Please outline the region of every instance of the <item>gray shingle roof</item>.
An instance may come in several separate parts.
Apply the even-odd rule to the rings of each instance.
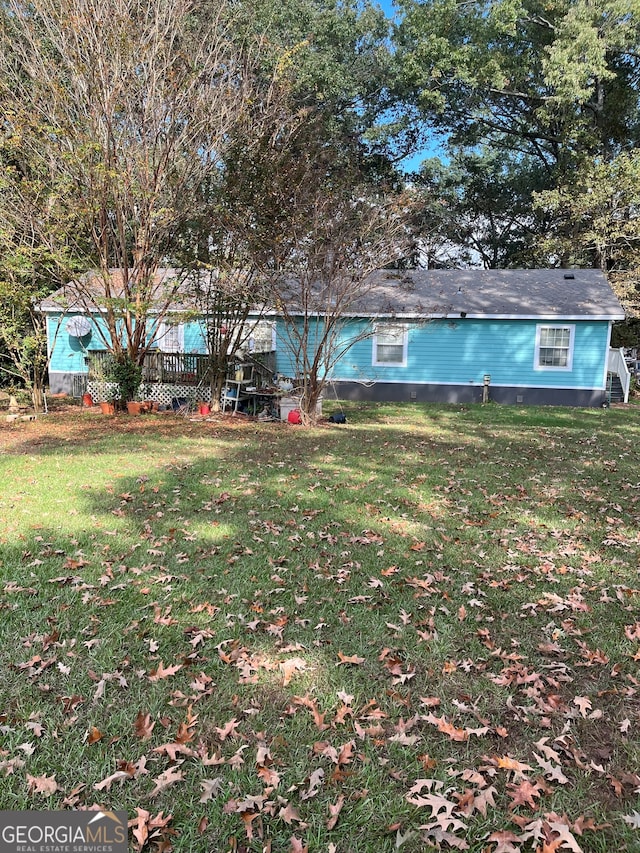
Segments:
[[[471,270],[438,270],[376,271],[368,280],[365,294],[349,306],[348,314],[363,316],[434,317],[451,316],[514,318],[597,318],[613,320],[624,319],[624,311],[602,271],[593,269],[497,270]],[[62,303],[69,310],[89,310],[70,284],[43,300],[39,307],[45,311],[59,311]],[[158,299],[175,278],[175,272],[159,269],[156,282]],[[179,287],[175,295],[173,310],[185,310],[187,300],[182,300],[183,290]],[[105,293],[98,277],[93,276],[92,286]],[[114,272],[112,281],[118,277]]]
[[[546,270],[410,270],[405,272],[379,271],[374,274],[375,284],[365,298],[352,307],[351,311],[381,314],[436,316],[465,314],[470,317],[556,317],[560,318],[597,317],[612,319],[623,319],[625,313],[601,270],[550,269]]]
[[[45,311],[56,312],[63,308],[66,312],[95,310],[96,306],[91,303],[89,295],[93,294],[97,299],[104,299],[105,291],[105,283],[100,273],[93,271],[88,271],[79,277],[78,282],[71,281],[46,297],[39,304],[40,310]],[[154,275],[153,286],[155,296],[159,302],[169,294],[177,290],[177,296],[180,297],[180,286],[176,284],[177,274],[174,270],[161,268]],[[110,270],[109,275],[111,296],[116,298],[122,295],[123,289],[123,277],[120,270]],[[184,307],[180,304],[175,306],[178,311]]]

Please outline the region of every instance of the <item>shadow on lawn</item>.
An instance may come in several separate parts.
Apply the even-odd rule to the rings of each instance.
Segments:
[[[52,433],[42,421],[37,430],[26,429],[4,435],[5,457],[28,456],[39,458],[69,455],[90,474],[93,456],[125,457],[137,474],[128,478],[126,468],[112,470],[112,487],[116,493],[138,493],[141,479],[161,478],[163,491],[190,488],[202,503],[217,499],[210,480],[216,473],[223,482],[231,475],[238,480],[233,502],[246,490],[245,481],[260,478],[259,488],[246,497],[247,508],[264,509],[265,502],[298,501],[296,485],[301,475],[319,476],[320,492],[337,489],[370,491],[380,500],[410,508],[423,498],[429,500],[456,489],[521,494],[551,480],[562,493],[555,500],[574,500],[575,488],[599,491],[614,466],[637,446],[640,427],[623,412],[580,411],[512,409],[494,407],[412,406],[400,410],[400,418],[390,416],[399,409],[381,404],[347,410],[347,426],[325,425],[309,430],[284,424],[264,424],[242,418],[227,417],[203,422],[169,416],[133,418],[123,415],[110,420],[84,412],[75,420],[52,421]],[[92,493],[79,489],[76,500],[89,514],[114,511],[112,495],[98,483]],[[316,500],[310,487],[303,501],[313,510]],[[144,507],[130,521],[139,525]],[[187,513],[202,514],[201,508],[190,507]],[[143,470],[154,459],[153,470]]]
[[[407,425],[369,419],[370,410],[352,412],[347,425],[306,430],[283,424],[265,424],[230,418],[201,423],[177,418],[117,418],[105,425],[105,418],[88,416],[72,422],[62,421],[60,433],[24,435],[9,446],[9,454],[43,458],[71,455],[85,474],[85,483],[58,485],[68,489],[78,517],[78,532],[67,537],[33,514],[36,530],[9,532],[0,548],[5,569],[39,559],[60,553],[58,567],[77,551],[93,551],[97,561],[163,562],[165,545],[172,570],[183,565],[179,560],[212,561],[224,571],[244,560],[251,568],[238,594],[249,595],[253,560],[244,550],[265,553],[269,522],[295,531],[304,520],[300,544],[292,548],[290,559],[309,565],[331,550],[326,545],[334,527],[345,540],[344,530],[356,537],[371,529],[396,541],[396,551],[422,541],[429,557],[445,540],[444,555],[455,561],[457,550],[467,551],[502,529],[537,527],[569,531],[580,517],[601,511],[608,501],[621,501],[637,475],[630,450],[637,445],[639,426],[625,415],[607,420],[611,413],[585,412],[577,423],[574,413],[524,411],[522,429],[512,409],[506,423],[496,423],[496,408],[421,407],[426,421],[416,420],[414,407]],[[92,485],[92,465],[100,455],[126,459],[130,468],[114,468]],[[28,474],[32,490],[38,490],[38,466]],[[612,475],[623,483],[611,495],[606,492]],[[360,544],[348,544],[358,560]]]
[[[95,685],[79,681],[89,669],[99,674],[122,666],[132,684],[124,708],[133,719],[139,707],[130,696],[157,691],[158,715],[183,712],[166,708],[177,684],[186,692],[194,670],[204,669],[221,683],[218,643],[225,654],[244,645],[274,658],[298,653],[316,661],[318,669],[285,687],[246,686],[246,696],[258,696],[262,707],[272,703],[277,725],[288,726],[290,694],[311,690],[329,697],[351,685],[379,697],[391,723],[409,715],[410,696],[441,694],[441,713],[456,713],[449,700],[484,701],[481,674],[460,672],[448,681],[438,673],[446,661],[471,658],[478,625],[445,610],[466,579],[481,587],[483,573],[503,568],[515,539],[532,529],[539,540],[525,542],[533,566],[575,526],[576,512],[594,523],[579,534],[586,554],[602,542],[589,543],[594,528],[604,529],[603,507],[624,497],[624,482],[637,475],[629,450],[639,431],[629,419],[598,412],[576,421],[574,413],[505,413],[493,408],[422,407],[403,420],[347,408],[348,426],[307,430],[245,421],[194,423],[180,419],[80,419],[55,436],[21,434],[9,453],[62,458],[71,452],[90,471],[95,456],[130,457],[132,471],[113,470],[92,488],[68,486],[80,521],[77,532],[63,531],[48,523],[35,530],[17,531],[0,548],[3,579],[35,592],[2,593],[7,603],[16,595],[27,596],[20,615],[5,603],[17,637],[29,644],[20,661],[41,649],[43,629],[78,642],[73,650],[82,664],[77,684],[69,684],[53,666],[46,676],[53,689],[40,695],[36,685],[8,699],[10,708],[49,707],[59,715],[60,698],[94,694]],[[499,590],[486,587],[487,627],[499,636],[507,605],[517,614],[532,593],[527,581]],[[442,570],[454,579],[431,600],[417,598],[415,587],[396,587],[393,572],[378,587],[382,568],[399,567],[420,577]],[[404,606],[428,621],[431,606],[443,639],[419,645],[388,624]],[[392,689],[380,655],[382,637],[417,667],[410,689]],[[236,670],[229,670],[228,691],[197,704],[196,711],[221,723],[238,714]],[[523,653],[535,624],[534,645],[554,617],[542,612],[538,624],[514,618],[513,636],[495,639]],[[164,666],[181,661],[176,680],[150,684],[147,675],[161,655]],[[367,657],[361,670],[336,669],[338,651]],[[25,677],[12,673],[2,692],[20,691]],[[213,631],[200,645],[191,645],[195,626]],[[402,754],[408,776],[420,773],[409,750]],[[520,754],[517,731],[511,741],[491,747]],[[277,619],[290,616],[283,636],[294,651],[284,651]],[[590,642],[610,626],[594,622]],[[125,788],[113,787],[111,803],[127,796]],[[92,723],[88,700],[79,713]],[[160,643],[157,656],[150,655],[150,639]],[[604,468],[605,454],[621,471]],[[631,576],[636,567],[630,554],[625,556]],[[610,488],[603,481],[610,473],[618,478]],[[489,658],[486,648],[475,649],[477,658]],[[567,587],[576,582],[569,574],[561,580]],[[606,673],[597,688],[609,690]],[[347,739],[330,730],[325,737]]]
[[[547,432],[518,441],[482,426],[455,434],[447,418],[444,430],[435,435],[376,425],[327,430],[294,430],[286,426],[254,426],[211,433],[208,425],[194,424],[186,437],[181,422],[167,423],[168,434],[156,436],[151,423],[132,435],[143,438],[156,464],[142,458],[133,474],[114,471],[108,487],[79,488],[73,497],[80,524],[76,534],[62,533],[50,524],[7,538],[0,548],[3,579],[37,589],[40,621],[79,606],[74,590],[88,578],[107,592],[130,580],[133,606],[146,609],[164,597],[162,582],[143,595],[136,574],[172,576],[187,617],[187,604],[200,595],[204,600],[213,585],[227,588],[234,601],[251,602],[259,575],[262,585],[281,570],[299,574],[337,576],[348,563],[353,595],[364,595],[374,603],[381,594],[366,586],[381,561],[419,567],[418,574],[452,566],[470,565],[479,548],[490,565],[503,533],[534,532],[543,551],[550,530],[568,534],[579,510],[575,468],[582,465],[578,488],[594,494],[593,513],[602,509],[602,469],[598,463],[598,447],[584,442],[576,455],[572,432],[550,441]],[[83,447],[74,446],[91,460],[93,453],[107,452],[90,432]],[[133,451],[130,433],[118,432],[119,452]],[[174,435],[185,442],[178,459],[165,445]],[[59,454],[63,445],[30,448],[30,453]],[[98,619],[103,605],[99,597],[87,610]],[[528,592],[524,587],[515,593],[515,607]],[[337,629],[340,624],[336,611],[330,620]],[[180,577],[185,579],[186,599],[182,596]],[[333,612],[340,598],[325,605]]]
[[[323,520],[361,530],[384,522],[404,525],[416,539],[420,539],[420,524],[430,528],[447,516],[447,508],[471,502],[467,521],[486,523],[487,514],[500,515],[505,526],[521,523],[523,510],[536,503],[548,522],[562,527],[575,511],[578,489],[600,495],[604,478],[635,443],[639,426],[622,417],[627,429],[622,431],[604,419],[613,413],[585,412],[577,424],[574,413],[520,410],[524,421],[514,424],[514,411],[509,412],[507,427],[490,416],[502,413],[494,407],[423,407],[424,424],[410,408],[412,420],[405,425],[370,418],[369,408],[352,412],[346,427],[323,427],[313,430],[229,418],[202,423],[176,418],[128,418],[125,414],[106,425],[103,418],[85,417],[72,423],[62,422],[62,433],[24,436],[9,448],[10,455],[59,456],[72,452],[77,465],[86,466],[89,482],[94,455],[128,456],[135,474],[113,469],[108,490],[99,484],[79,489],[74,499],[81,514],[110,523],[134,540],[146,535],[145,526],[152,525],[157,537],[166,536],[179,523],[188,525],[206,519],[229,527],[225,540],[242,540],[251,530],[251,513],[267,514],[270,506],[279,513],[297,505],[297,513],[321,511]],[[346,517],[344,507],[358,506],[357,517]],[[495,510],[495,495],[505,498],[498,514]],[[544,489],[553,484],[550,498]],[[354,492],[363,498],[353,502]]]
[[[520,441],[494,427],[455,432],[446,418],[445,429],[435,435],[388,426],[358,425],[352,429],[306,430],[260,425],[210,433],[209,425],[193,424],[178,455],[165,445],[182,422],[168,424],[169,435],[156,436],[150,423],[141,432],[155,463],[143,457],[132,474],[113,471],[108,487],[79,488],[73,495],[79,526],[73,534],[35,520],[37,529],[12,533],[0,547],[3,579],[37,591],[38,620],[70,618],[72,613],[99,620],[106,599],[124,583],[131,588],[114,593],[148,615],[154,603],[170,602],[172,585],[181,610],[179,630],[188,628],[189,604],[226,588],[231,610],[253,600],[257,585],[276,585],[282,602],[295,611],[293,592],[280,589],[279,573],[301,590],[306,579],[327,577],[330,594],[320,609],[333,630],[341,630],[339,614],[345,594],[364,596],[370,620],[385,603],[385,588],[373,589],[368,584],[384,565],[401,565],[420,575],[444,568],[473,578],[515,559],[507,552],[520,536],[533,567],[561,542],[578,536],[580,555],[598,554],[604,532],[592,539],[592,526],[574,534],[578,518],[603,520],[605,502],[622,500],[622,486],[609,491],[604,483],[599,446],[583,435],[575,445],[576,429],[551,436],[546,429]],[[516,612],[530,594],[526,584],[490,594]],[[97,587],[84,609],[77,591],[86,580]],[[102,451],[91,433],[82,451],[89,466],[93,454]],[[129,433],[118,433],[119,453],[135,450]],[[60,454],[59,445],[31,449],[30,453]],[[459,655],[464,656],[464,625],[454,623],[460,642]],[[168,581],[153,581],[145,593],[139,578],[170,577]],[[240,637],[245,629],[239,620],[231,633]]]
[[[285,435],[296,445],[317,443],[316,435],[330,442],[342,433],[383,430],[401,446],[407,432],[414,438],[417,429],[436,427],[438,440],[449,432],[457,444],[467,430],[473,431],[478,439],[493,445],[501,430],[521,431],[527,436],[530,430],[562,430],[568,438],[591,429],[601,437],[619,437],[621,430],[640,438],[636,409],[580,409],[552,407],[524,407],[468,405],[361,403],[348,402],[328,405],[327,409],[344,411],[347,418],[347,426],[336,426],[323,421],[316,429],[306,430],[283,423],[263,423],[243,416],[221,415],[210,420],[195,420],[167,414],[155,416],[131,417],[125,414],[107,417],[80,408],[73,414],[53,414],[29,425],[19,424],[0,431],[0,450],[5,454],[16,455],[65,451],[71,445],[78,449],[86,448],[98,452],[112,449],[121,436],[124,440],[138,438],[151,445],[196,438],[259,438],[270,440],[272,435]]]

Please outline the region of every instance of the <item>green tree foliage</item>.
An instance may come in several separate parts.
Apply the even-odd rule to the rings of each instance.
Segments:
[[[286,327],[286,340],[281,341],[290,351],[304,422],[314,422],[318,403],[336,361],[361,335],[346,318],[371,287],[369,273],[406,255],[408,199],[391,185],[384,184],[378,170],[369,168],[367,147],[343,129],[342,135],[323,111],[314,111],[305,121],[289,128],[288,134],[266,134],[257,150],[250,150],[240,142],[230,162],[228,179],[237,190],[231,215],[251,214],[244,225],[247,253],[269,286],[269,304],[276,305]]]
[[[525,154],[539,159],[551,173],[574,166],[586,148],[592,152],[630,145],[638,140],[640,124],[637,108],[637,76],[640,61],[636,55],[640,22],[640,4],[635,0],[580,0],[571,3],[566,0],[489,0],[460,4],[447,0],[430,0],[424,4],[403,0],[404,18],[396,29],[398,81],[395,91],[419,108],[425,118],[450,133],[453,143],[468,146],[487,143],[513,154]]]
[[[539,235],[547,230],[549,217],[544,211],[531,208],[531,189],[540,183],[538,163],[528,160],[528,170],[523,162],[518,166],[498,152],[484,148],[472,151],[457,150],[446,165],[438,158],[427,159],[413,180],[420,202],[416,206],[415,230],[420,236],[420,262],[429,268],[471,266],[481,266],[485,268],[534,267],[545,262],[540,246]]]
[[[586,161],[569,184],[538,194],[537,203],[539,207],[552,210],[565,220],[574,224],[578,235],[576,240],[562,235],[549,237],[550,249],[559,254],[568,255],[578,266],[595,257],[599,266],[609,270],[622,270],[636,264],[640,258],[640,152],[624,151],[608,162],[602,160]]]
[[[391,60],[388,42],[389,24],[379,7],[368,0],[286,0],[276,3],[271,0],[258,0],[244,5],[245,14],[239,27],[242,35],[261,38],[261,64],[266,80],[275,77],[289,80],[293,101],[300,107],[325,111],[337,124],[345,125],[354,133],[368,133],[386,105],[382,98]]]
[[[45,246],[15,242],[15,235],[0,228],[0,375],[5,384],[20,384],[30,392],[34,409],[41,412],[48,364],[47,338],[44,319],[37,309],[37,301],[47,295],[58,282],[57,275],[65,259],[55,255]]]
[[[52,185],[50,171],[46,163],[30,160],[22,148],[22,127],[14,120],[4,124],[4,133],[0,139],[0,377],[4,384],[21,384],[30,392],[35,410],[40,411],[43,405],[43,392],[49,357],[44,319],[37,309],[38,302],[62,284],[65,278],[74,272],[74,263],[68,235],[74,232],[76,241],[81,240],[72,217],[61,214]]]
[[[355,156],[359,182],[373,182],[392,173],[378,124],[386,103],[381,97],[389,64],[388,21],[373,4],[327,0],[287,0],[283,3],[229,4],[196,0],[160,0],[152,4],[137,0],[33,0],[1,0],[0,37],[5,48],[0,63],[0,96],[5,107],[3,133],[22,161],[12,176],[13,223],[40,205],[32,224],[35,244],[51,248],[42,227],[43,213],[60,227],[79,270],[94,268],[98,275],[77,278],[68,294],[76,309],[89,310],[97,303],[104,312],[107,329],[103,342],[121,364],[141,363],[151,341],[148,315],[153,304],[156,322],[171,308],[177,292],[171,279],[158,286],[156,272],[169,259],[182,268],[204,272],[221,269],[226,283],[235,281],[230,269],[243,269],[241,286],[207,291],[222,318],[215,328],[230,327],[229,316],[243,318],[255,295],[256,268],[279,268],[281,246],[291,249],[281,231],[291,225],[292,207],[299,203],[300,176],[309,177],[309,156],[348,166]],[[42,293],[28,284],[31,267],[27,263],[11,286],[23,286],[25,307]],[[50,273],[45,290],[60,283],[73,265],[66,263]],[[23,177],[35,172],[43,184],[36,188]],[[346,200],[347,183],[340,181],[340,199]],[[274,196],[268,182],[275,174],[278,189]],[[321,192],[333,192],[330,182],[324,181]],[[228,356],[228,340],[218,342]]]
[[[114,359],[111,369],[111,378],[117,383],[121,401],[123,404],[136,399],[142,379],[142,369],[140,365],[134,361],[126,353],[118,359]]]
[[[287,0],[283,3],[259,2],[248,7],[239,28],[242,39],[260,38],[260,59],[253,82],[260,95],[247,105],[245,121],[235,127],[219,179],[202,187],[209,213],[188,227],[184,250],[195,252],[201,269],[196,279],[196,298],[207,317],[207,335],[211,367],[212,400],[226,375],[228,363],[247,327],[248,309],[276,302],[286,311],[288,297],[300,296],[281,289],[288,275],[298,277],[303,288],[324,271],[316,267],[320,252],[342,252],[346,233],[354,246],[361,225],[352,202],[354,194],[377,190],[392,177],[391,161],[379,125],[386,103],[381,97],[389,63],[388,22],[374,5],[329,0]],[[321,357],[308,337],[296,343],[296,361],[304,359],[308,347],[312,365],[301,363],[296,369],[304,384],[305,412],[312,413],[324,383],[323,370],[336,323],[332,317]],[[211,229],[214,222],[222,223],[222,230]],[[219,275],[207,277],[206,270],[218,271]],[[337,311],[344,311],[340,300]]]
[[[640,316],[640,296],[637,271],[640,267],[640,151],[623,151],[608,162],[603,160],[585,161],[573,180],[556,189],[540,193],[535,200],[539,208],[550,211],[572,228],[574,232],[551,234],[545,240],[547,252],[568,258],[573,265],[586,265],[594,261],[608,272],[628,312],[635,317]]]
[[[483,147],[501,156],[505,175],[518,176],[519,189],[514,198],[514,215],[524,202],[529,208],[530,221],[535,223],[534,194],[570,186],[575,174],[596,162],[611,163],[620,153],[636,146],[640,137],[640,114],[638,110],[640,6],[637,0],[489,0],[460,4],[453,0],[401,1],[404,16],[395,30],[397,76],[395,94],[408,102],[407,119],[419,120],[449,135],[452,148],[467,160]],[[560,216],[556,207],[555,215],[538,218],[536,225],[542,238],[552,233],[575,246],[577,240],[586,253],[590,238],[583,240],[578,221]],[[485,183],[493,179],[490,161],[486,161]],[[471,194],[467,214],[473,216],[475,195]],[[458,154],[450,176],[453,180],[460,161]],[[570,255],[563,253],[555,262],[567,263]]]

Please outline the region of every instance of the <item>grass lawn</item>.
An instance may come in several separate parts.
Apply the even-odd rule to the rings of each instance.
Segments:
[[[467,849],[476,853],[640,851],[640,502],[640,412],[636,407],[604,410],[348,404],[346,426],[295,427],[229,418],[194,422],[170,415],[108,418],[82,409],[0,427],[0,809],[104,808],[129,812],[132,850],[382,853]]]

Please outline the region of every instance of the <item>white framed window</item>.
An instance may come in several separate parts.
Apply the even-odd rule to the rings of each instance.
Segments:
[[[534,368],[538,370],[563,370],[568,371],[572,369],[575,325],[538,325],[536,331],[536,342]]]
[[[158,332],[156,336],[155,342],[159,350],[163,352],[167,352],[180,353],[184,351],[184,324],[174,324],[167,322],[161,322],[158,328]]]
[[[276,347],[276,328],[274,322],[261,320],[255,323],[251,329],[247,342],[247,348],[249,352],[263,353],[275,351]]]
[[[373,338],[373,349],[372,362],[374,366],[398,366],[405,367],[407,363],[407,354],[408,332],[405,326],[393,324],[377,325]]]

